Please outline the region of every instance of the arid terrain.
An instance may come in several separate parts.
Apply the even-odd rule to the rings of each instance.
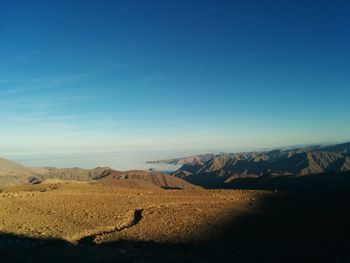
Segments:
[[[171,175],[155,171],[117,171],[105,166],[92,169],[41,167],[27,167],[5,159],[0,159],[0,262],[296,262],[350,262],[350,207],[347,203],[350,197],[349,161],[348,144],[329,146],[326,151],[322,148],[302,150],[272,151],[267,152],[212,155],[205,155],[179,159],[175,162],[182,162],[183,166]],[[262,170],[270,166],[284,168],[276,170]],[[253,170],[241,173],[242,166]],[[174,160],[166,160],[161,162],[174,162]]]
[[[303,193],[284,193],[272,191],[226,190],[183,190],[137,189],[127,184],[116,185],[97,182],[72,182],[57,180],[47,180],[40,184],[14,186],[5,188],[0,195],[0,254],[1,262],[173,262],[320,262],[349,262],[350,236],[349,220],[350,216],[350,209],[346,202],[350,194],[337,192]]]
[[[82,182],[72,182],[56,180],[49,180],[40,184],[8,187],[4,189],[0,196],[0,206],[3,211],[0,215],[1,245],[1,254],[10,260],[18,260],[16,250],[22,248],[32,255],[41,255],[46,248],[37,247],[36,241],[42,240],[38,244],[56,240],[69,247],[78,249],[122,240],[130,242],[156,243],[160,245],[171,244],[177,244],[206,243],[212,238],[219,235],[232,220],[238,219],[242,216],[253,215],[263,200],[271,196],[271,193],[253,191],[187,190],[135,189],[134,184],[131,188],[126,185]],[[115,248],[109,247],[115,257],[121,254],[121,259],[136,257],[132,254],[123,253],[124,249],[115,242]],[[97,257],[108,259],[111,255],[104,254]],[[25,238],[34,242],[21,240]]]

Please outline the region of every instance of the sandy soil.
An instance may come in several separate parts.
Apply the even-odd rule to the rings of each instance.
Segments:
[[[74,243],[78,243],[86,237],[90,237],[92,242],[98,243],[122,239],[163,242],[179,242],[196,241],[206,238],[209,231],[215,231],[215,226],[223,225],[226,219],[248,213],[254,213],[253,207],[259,204],[259,199],[267,196],[268,192],[246,191],[228,191],[218,190],[204,191],[159,190],[123,189],[96,183],[77,182],[73,183],[49,183],[31,186],[8,187],[0,196],[0,206],[2,211],[0,215],[0,231],[37,238],[53,238],[62,239]]]
[[[166,262],[350,262],[350,209],[346,202],[349,198],[349,192],[301,193],[286,193],[262,191],[234,190],[169,190],[147,189],[127,189],[114,184],[79,182],[65,182],[52,180],[43,184],[9,187],[0,192],[0,262]]]

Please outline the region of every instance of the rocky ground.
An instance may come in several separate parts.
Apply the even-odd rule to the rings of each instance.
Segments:
[[[349,216],[350,210],[346,203],[348,193],[284,193],[271,191],[227,190],[181,190],[129,189],[101,183],[77,182],[65,182],[57,180],[42,184],[8,187],[0,193],[0,262],[7,262],[102,262],[255,262],[317,262],[322,261],[349,262],[350,240]]]

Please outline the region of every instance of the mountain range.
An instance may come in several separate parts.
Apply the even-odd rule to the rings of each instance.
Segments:
[[[211,188],[229,188],[270,189],[275,188],[279,189],[321,187],[329,185],[342,186],[350,182],[350,142],[340,144],[323,146],[319,145],[296,148],[249,152],[210,154],[204,154],[181,158],[155,161],[150,161],[149,163],[181,164],[182,166],[170,175],[155,171],[142,171],[138,170],[126,171],[117,171],[107,167],[98,167],[93,169],[42,167],[37,168],[24,166],[6,159],[0,158],[0,187],[29,183],[36,184],[48,179],[84,181],[91,181],[125,187],[134,188],[188,189]]]
[[[152,163],[182,164],[182,167],[175,171],[172,175],[185,180],[193,184],[199,185],[208,188],[227,188],[244,187],[241,181],[249,182],[250,187],[255,181],[260,184],[263,177],[266,182],[272,181],[270,178],[283,177],[285,181],[288,177],[299,178],[303,176],[307,176],[332,172],[345,172],[350,170],[350,143],[344,143],[340,144],[323,146],[319,145],[299,148],[285,149],[279,149],[267,151],[246,152],[234,153],[206,154],[174,159],[155,161]]]
[[[110,184],[120,187],[126,188],[159,189],[199,189],[202,187],[193,185],[181,179],[174,176],[168,175],[158,172],[141,171],[137,170],[127,171],[117,171],[107,167],[99,167],[92,169],[70,168],[41,167],[37,168],[24,166],[9,160],[1,158],[0,161],[0,188],[8,186],[23,184],[37,184],[49,179],[53,179],[75,181],[90,181],[95,183]]]

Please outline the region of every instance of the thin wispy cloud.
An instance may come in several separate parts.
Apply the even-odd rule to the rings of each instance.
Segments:
[[[47,77],[37,77],[30,80],[32,82],[42,82],[50,80],[51,77],[45,76]]]
[[[5,85],[1,88],[0,92],[8,94],[13,94],[26,93],[40,90],[51,89],[57,89],[61,87],[61,85],[76,83],[89,77],[92,74],[78,74],[74,75],[50,76],[38,77],[27,80],[20,81],[20,83],[16,82],[16,85]]]
[[[108,98],[109,94],[102,94],[104,93],[94,96],[87,94],[81,94],[65,96],[53,96],[49,94],[48,95],[32,96],[27,96],[13,97],[5,99],[0,97],[0,115],[7,114],[11,112],[40,112],[44,111],[48,112],[57,110],[58,109],[79,103],[87,103]]]
[[[164,80],[164,74],[162,73],[158,73],[156,74],[152,74],[139,79],[138,82],[149,83],[157,81]]]
[[[36,55],[40,53],[37,51],[29,51],[27,52],[23,52],[25,53],[15,54],[17,55],[13,56],[13,59],[18,60],[24,60],[32,58]]]
[[[4,79],[0,79],[0,86],[2,84],[6,84],[10,83],[14,81],[12,78],[2,78]]]
[[[36,86],[32,87],[28,87],[14,88],[8,88],[8,89],[4,91],[4,93],[11,94],[27,93],[28,92],[36,91],[40,90],[54,88],[51,86]]]

